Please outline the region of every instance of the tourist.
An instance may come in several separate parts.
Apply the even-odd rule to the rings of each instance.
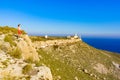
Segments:
[[[20,37],[22,33],[21,31],[20,24],[18,24],[18,37]]]

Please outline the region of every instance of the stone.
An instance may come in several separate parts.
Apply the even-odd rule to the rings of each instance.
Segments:
[[[30,77],[32,78],[29,80],[40,80],[38,79],[43,80],[41,79],[46,80],[52,80],[52,76],[51,72],[49,68],[45,66],[41,66],[37,68],[38,72],[36,75]]]
[[[82,70],[86,73],[88,73],[87,69]]]
[[[76,75],[75,80],[78,80],[78,77]]]
[[[98,76],[94,75],[95,78]]]
[[[57,76],[57,80],[61,80],[61,76]]]
[[[91,76],[93,76],[92,72],[90,75]]]

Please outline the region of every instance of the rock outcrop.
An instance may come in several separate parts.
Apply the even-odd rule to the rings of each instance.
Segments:
[[[97,63],[94,67],[95,70],[102,74],[107,74],[108,72],[108,70],[103,64]]]
[[[49,68],[46,66],[36,66],[36,64],[34,62],[39,62],[39,57],[37,56],[39,56],[34,46],[28,36],[29,35],[23,35],[22,38],[17,39],[15,36],[11,36],[10,38],[12,39],[15,44],[16,42],[16,46],[11,45],[12,42],[9,41],[9,37],[8,40],[7,38],[8,42],[4,41],[5,38],[7,34],[6,35],[2,34],[4,35],[0,35],[0,80],[52,80],[52,74],[50,68]],[[16,54],[18,54],[18,52],[17,52],[13,54],[13,52],[16,48],[20,49],[22,57],[18,59],[18,58],[13,57],[15,56],[20,56]],[[29,58],[33,60],[34,61],[32,63],[26,62],[27,58],[29,61]]]
[[[29,78],[30,76],[30,80],[52,80],[52,76],[51,72],[49,68],[45,66],[41,66],[37,67],[33,65],[35,64],[30,64],[32,65],[32,69],[28,72],[31,72],[31,75],[30,73],[26,74],[23,74],[24,67],[30,63],[23,62],[25,61],[22,59],[17,59],[12,57],[8,54],[4,53],[6,52],[0,51],[0,80],[6,80],[10,79],[15,80],[24,80],[22,79],[26,80],[28,76]],[[34,71],[36,71],[35,75],[34,73],[33,75]]]
[[[18,49],[19,48],[20,48],[22,52],[22,55],[23,59],[27,59],[31,58],[35,61],[39,61],[38,53],[37,53],[35,48],[34,47],[34,46],[28,36],[29,35],[23,35],[21,39],[20,38],[19,42],[17,42]]]

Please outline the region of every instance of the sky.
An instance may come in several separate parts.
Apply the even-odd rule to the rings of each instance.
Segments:
[[[18,24],[21,24],[21,28],[30,34],[39,34],[43,33],[48,34],[74,34],[76,33],[84,35],[99,35],[106,36],[104,35],[111,36],[120,36],[120,0],[1,0],[0,3],[0,26],[6,26],[17,27]]]

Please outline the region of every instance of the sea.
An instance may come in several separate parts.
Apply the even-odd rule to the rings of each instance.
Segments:
[[[82,39],[84,42],[98,49],[104,50],[112,52],[119,53],[120,55],[120,38],[106,37],[107,38],[103,37],[84,37],[83,35]]]
[[[120,38],[116,37],[112,38],[114,37],[103,37],[99,36],[101,37],[97,36],[98,37],[90,36],[81,36],[82,40],[83,41],[91,46],[95,47],[95,48],[108,51],[118,53],[120,54]],[[48,36],[65,36],[70,35],[72,34],[48,34]],[[43,36],[47,34],[45,34],[31,34],[37,36]]]

